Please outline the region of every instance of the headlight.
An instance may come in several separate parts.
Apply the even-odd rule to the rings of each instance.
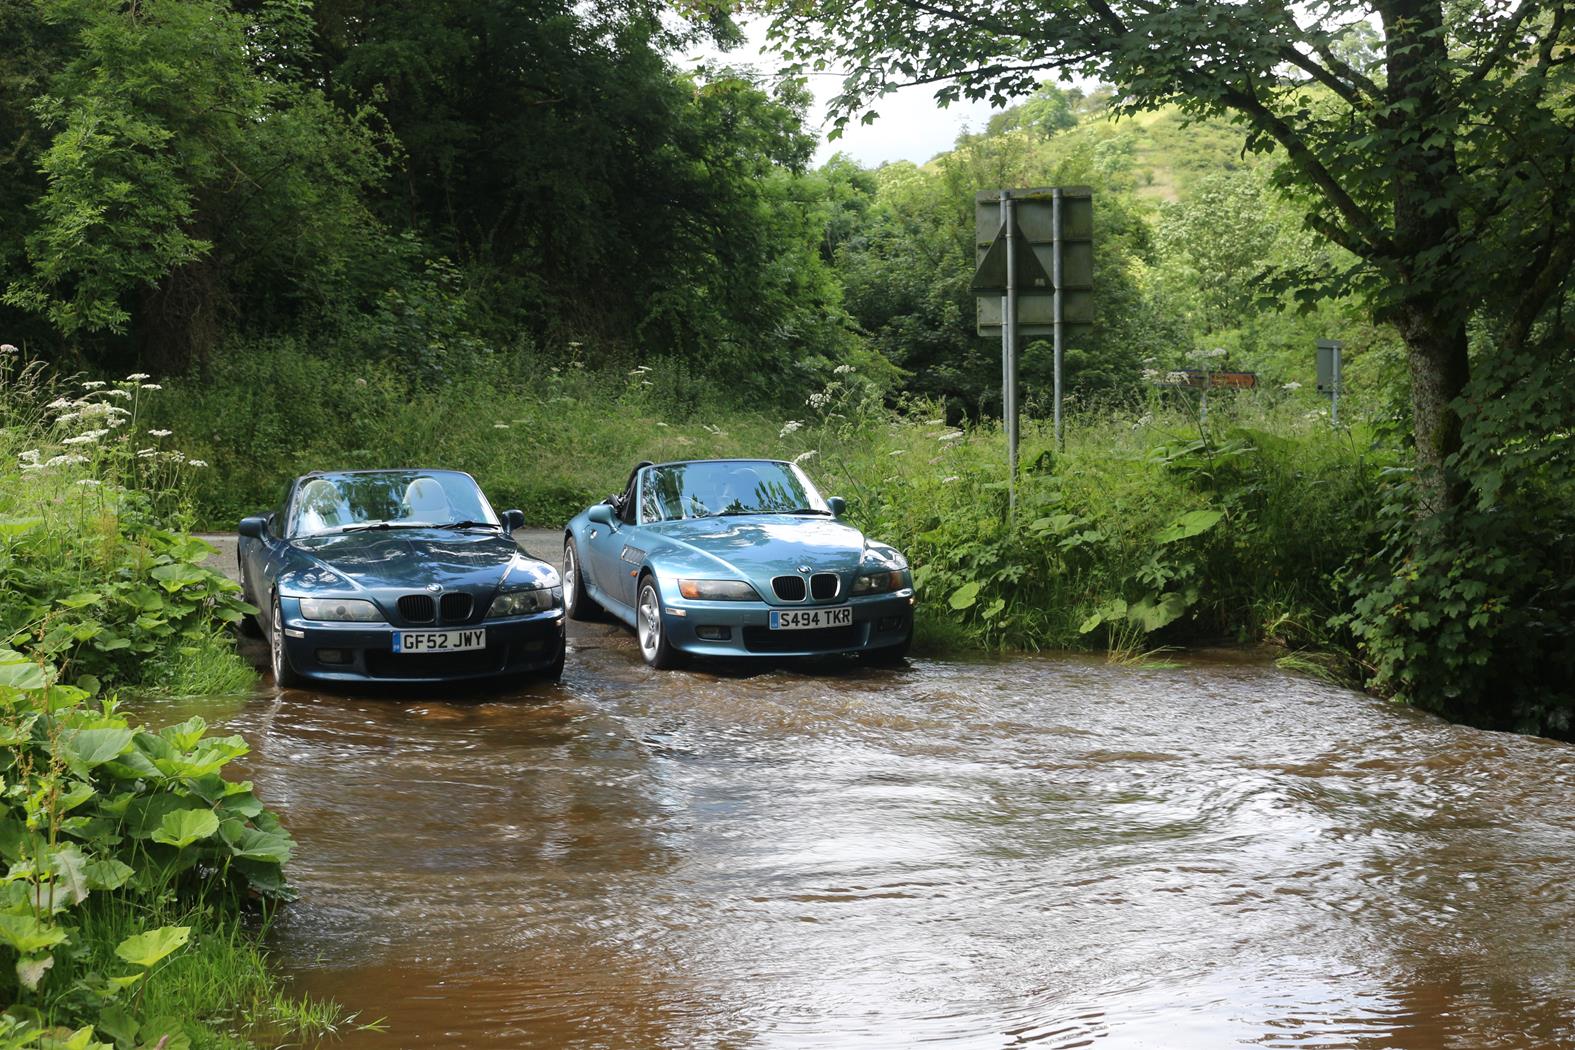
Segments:
[[[524,615],[552,610],[562,604],[562,587],[555,586],[503,592],[496,596],[487,614],[486,619]]]
[[[301,615],[306,619],[324,621],[384,622],[384,617],[372,602],[363,600],[330,598],[300,598]]]
[[[856,576],[851,594],[857,595],[883,593],[901,589],[905,584],[903,571],[891,571],[872,574],[865,574]]]
[[[680,594],[686,599],[695,600],[758,600],[758,595],[752,585],[745,581],[737,580],[717,580],[679,579],[678,584]]]

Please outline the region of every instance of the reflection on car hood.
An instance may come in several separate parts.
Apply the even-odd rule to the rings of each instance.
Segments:
[[[468,584],[496,585],[517,555],[525,557],[513,540],[495,531],[457,531],[392,529],[334,533],[291,540],[292,564],[287,567],[293,583],[309,588],[335,586],[335,575],[363,589],[418,587],[434,582],[448,589]]]
[[[745,575],[762,581],[777,574],[796,573],[805,564],[817,571],[851,572],[859,563],[866,545],[862,531],[834,519],[785,515],[752,515],[748,516],[702,518],[652,524],[644,528],[675,543],[717,557]]]

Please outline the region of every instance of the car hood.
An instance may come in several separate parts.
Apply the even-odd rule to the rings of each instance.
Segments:
[[[692,519],[652,524],[644,527],[678,546],[723,563],[747,577],[762,583],[779,574],[797,574],[802,566],[809,565],[812,570],[851,573],[859,566],[867,545],[862,531],[834,519],[773,515],[756,515]]]
[[[297,593],[325,590],[370,590],[421,588],[434,583],[447,590],[497,586],[512,566],[515,576],[532,573],[551,574],[551,568],[528,557],[511,539],[495,531],[398,530],[335,533],[291,540],[292,563],[281,577],[281,583]]]

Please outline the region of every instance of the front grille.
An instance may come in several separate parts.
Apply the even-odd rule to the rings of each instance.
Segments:
[[[398,611],[406,623],[429,623],[435,621],[435,604],[431,595],[419,594],[400,596],[397,602]]]
[[[460,592],[443,594],[440,600],[440,608],[443,620],[448,623],[465,622],[471,617],[473,606],[473,598],[471,594]]]
[[[490,645],[487,649],[444,653],[407,654],[378,649],[370,649],[365,652],[367,671],[372,676],[387,678],[420,678],[450,675],[482,674],[501,670],[507,650]]]
[[[810,579],[810,593],[817,600],[828,600],[836,597],[840,590],[841,581],[839,576],[834,573],[821,572],[813,575]]]
[[[773,631],[767,627],[747,626],[743,628],[743,642],[750,652],[832,652],[856,648],[861,644],[861,625],[856,623],[845,626],[807,630]]]
[[[773,590],[779,600],[790,602],[804,601],[806,594],[805,580],[800,576],[784,576],[773,577],[772,584]]]

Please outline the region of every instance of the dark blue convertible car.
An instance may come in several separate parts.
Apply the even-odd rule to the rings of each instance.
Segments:
[[[278,685],[288,687],[306,681],[432,683],[530,673],[560,676],[565,648],[563,590],[556,569],[520,550],[510,534],[524,523],[519,510],[498,515],[469,474],[443,470],[378,470],[308,474],[294,481],[276,511],[240,521],[238,554],[242,586],[270,642],[272,669]]]

